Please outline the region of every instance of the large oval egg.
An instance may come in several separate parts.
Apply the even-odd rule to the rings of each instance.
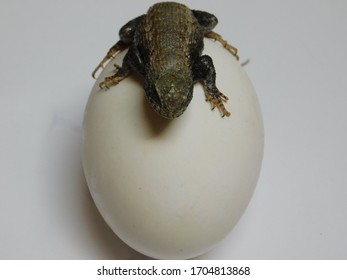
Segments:
[[[250,200],[258,179],[263,155],[263,126],[260,108],[253,88],[249,79],[236,59],[218,43],[206,39],[204,53],[212,56],[217,74],[216,86],[230,99],[225,105],[232,115],[222,119],[217,109],[212,112],[210,104],[206,102],[202,86],[198,83],[194,87],[193,99],[185,112],[178,119],[168,120],[156,115],[146,99],[141,78],[133,74],[108,90],[101,90],[98,85],[105,77],[114,74],[114,63],[121,65],[125,52],[121,53],[109,63],[98,79],[92,91],[85,111],[82,161],[87,182],[94,201],[102,216],[118,237],[134,249],[148,256],[159,259],[183,259],[192,258],[210,250],[230,232],[240,218]]]

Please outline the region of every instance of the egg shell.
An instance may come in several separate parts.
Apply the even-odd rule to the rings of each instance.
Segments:
[[[248,205],[256,185],[260,171],[263,153],[263,125],[260,107],[255,92],[249,79],[237,60],[217,42],[206,39],[204,53],[212,56],[217,74],[216,86],[230,99],[225,105],[232,115],[223,119],[217,109],[211,111],[211,106],[205,99],[202,85],[198,83],[194,86],[193,99],[185,112],[178,118],[171,120],[165,119],[156,114],[149,104],[145,96],[142,78],[134,74],[107,90],[100,89],[98,85],[105,77],[114,74],[114,63],[120,65],[126,52],[121,53],[107,65],[96,82],[85,109],[82,159],[86,180],[95,203],[102,216],[118,237],[135,250],[156,259],[186,259],[195,257],[208,251],[221,241],[233,228]]]

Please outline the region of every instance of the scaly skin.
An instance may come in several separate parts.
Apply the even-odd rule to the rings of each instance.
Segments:
[[[153,5],[146,14],[138,17],[124,25],[120,31],[120,39],[110,50],[94,71],[93,76],[104,63],[116,55],[119,51],[129,48],[122,65],[115,75],[108,77],[100,84],[100,88],[107,88],[115,85],[127,76],[132,71],[136,71],[144,77],[144,86],[146,95],[151,105],[158,114],[166,118],[175,118],[179,116],[185,111],[193,96],[193,86],[196,81],[202,81],[204,85],[206,100],[210,102],[213,110],[216,106],[224,117],[231,115],[222,104],[229,99],[219,91],[215,84],[216,73],[211,59],[208,55],[201,56],[204,36],[217,40],[238,59],[236,48],[231,46],[219,35],[212,31],[218,21],[216,17],[206,12],[191,10],[184,5],[173,2],[166,2]]]

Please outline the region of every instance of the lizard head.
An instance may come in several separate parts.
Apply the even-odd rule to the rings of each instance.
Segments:
[[[192,98],[193,86],[193,82],[189,75],[183,75],[180,73],[174,72],[166,73],[160,76],[146,92],[148,98],[150,103],[156,112],[160,115],[165,118],[172,119],[180,116],[186,109],[190,102]]]

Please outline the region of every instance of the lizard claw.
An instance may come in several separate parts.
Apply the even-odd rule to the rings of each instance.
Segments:
[[[237,48],[236,48],[228,43],[227,41],[222,38],[222,36],[212,31],[209,32],[204,35],[208,38],[214,39],[216,41],[220,42],[224,48],[230,52],[238,61],[239,59],[238,52]]]
[[[102,81],[104,82],[100,82],[99,85],[100,89],[109,89],[109,87],[107,85],[106,81]]]
[[[97,73],[99,69],[104,69],[104,64],[112,58],[114,57],[112,56],[108,54],[109,55],[106,55],[103,59],[98,65],[92,73],[92,76],[95,80],[96,76],[96,72]]]
[[[118,76],[117,73],[115,75],[108,77],[105,78],[99,85],[100,88],[103,89],[108,89],[113,86],[117,85],[119,82],[125,78],[125,76]]]
[[[95,80],[96,78],[96,73],[97,73],[99,69],[104,69],[104,66],[101,64],[99,64],[92,73],[92,76]]]
[[[206,101],[210,102],[211,106],[211,110],[213,110],[217,107],[221,114],[221,117],[225,117],[225,116],[229,117],[231,114],[225,107],[223,103],[223,102],[227,102],[228,98],[228,97],[223,94],[220,91],[218,95],[213,95],[208,93],[204,94],[206,95]]]

